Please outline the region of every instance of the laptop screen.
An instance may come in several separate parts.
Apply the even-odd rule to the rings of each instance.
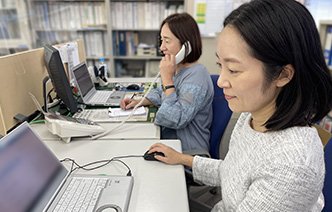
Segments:
[[[85,63],[82,63],[75,67],[74,66],[73,72],[79,87],[82,96],[84,97],[94,86],[89,74],[87,67]]]
[[[58,160],[40,140],[29,127],[26,122],[14,130],[0,141],[0,211],[31,211],[35,206],[37,201],[39,202],[41,196],[47,196],[44,192],[49,192],[49,188],[57,175],[61,169],[62,165]],[[53,192],[55,194],[55,187]]]

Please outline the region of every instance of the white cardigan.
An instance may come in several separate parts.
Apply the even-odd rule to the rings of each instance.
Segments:
[[[279,131],[262,133],[253,130],[250,126],[251,115],[248,113],[242,113],[233,131],[231,138],[228,152],[224,160],[216,160],[195,156],[193,163],[193,169],[194,179],[208,185],[217,186],[221,186],[222,200],[216,204],[212,211],[280,211],[284,212],[289,211],[297,211],[301,212],[310,211],[321,211],[324,204],[324,199],[322,193],[325,171],[323,146],[315,128],[305,127],[294,127]]]

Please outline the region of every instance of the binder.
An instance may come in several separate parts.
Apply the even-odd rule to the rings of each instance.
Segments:
[[[119,55],[122,56],[126,56],[126,35],[125,31],[120,31],[118,32],[119,34]]]

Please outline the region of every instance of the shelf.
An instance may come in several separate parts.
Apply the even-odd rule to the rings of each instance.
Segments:
[[[158,51],[160,23],[168,16],[175,13],[180,13],[184,11],[186,0],[141,0],[137,1],[129,0],[109,0],[110,17],[109,18],[110,24],[108,27],[111,33],[109,33],[111,37],[111,48],[114,55],[111,59],[113,67],[112,70],[116,77],[126,76],[141,77],[148,77],[155,76],[159,69],[159,63],[163,56],[155,56]],[[151,49],[143,50],[146,55],[142,55],[138,48],[144,44]],[[141,56],[135,55],[139,52]]]
[[[56,0],[56,2],[63,2],[68,3],[83,2],[91,2],[91,0]],[[50,2],[50,0],[29,0],[32,2]],[[104,0],[93,0],[93,2],[104,2]]]
[[[171,2],[176,3],[174,2],[179,3],[183,3],[183,0],[112,0],[112,2]]]
[[[24,40],[20,39],[12,39],[6,40],[0,39],[0,47],[3,48],[14,48],[29,47],[29,46]]]
[[[160,56],[113,56],[114,60],[159,60],[163,58]]]
[[[321,20],[319,24],[319,31],[321,43],[323,50],[325,46],[326,37],[327,29],[328,26],[332,26],[332,20]]]
[[[2,11],[15,10],[16,12],[16,8],[14,7],[2,7],[1,9],[0,7],[0,11]]]
[[[86,56],[86,59],[89,60],[99,60],[100,58],[104,58],[106,60],[110,60],[110,56],[100,55],[102,56]]]
[[[131,29],[125,28],[122,29],[118,28],[113,28],[112,31],[136,31],[151,32],[159,32],[159,29],[154,28],[154,29],[138,28],[129,28]]]
[[[88,31],[86,32],[93,31],[107,31],[106,26],[105,28],[97,27],[86,27],[88,28],[66,29],[35,29],[35,31],[40,32],[83,32]]]

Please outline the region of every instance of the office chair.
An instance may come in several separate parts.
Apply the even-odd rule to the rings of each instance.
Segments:
[[[219,75],[210,75],[214,86],[214,95],[212,104],[213,112],[213,118],[212,123],[210,129],[210,147],[209,151],[210,157],[216,159],[220,159],[220,155],[219,151],[222,137],[231,117],[232,113],[228,106],[228,103],[224,97],[223,89],[218,87],[217,83]],[[196,189],[196,191],[192,192],[189,191],[189,200],[192,211],[199,211],[201,212],[206,211],[210,211],[213,207],[202,201],[202,196],[208,192],[215,196],[219,188],[215,187],[205,186],[198,184],[194,184],[196,186],[203,187],[200,189]],[[189,185],[190,188],[194,185]]]
[[[211,75],[211,77],[214,87],[214,96],[212,104],[213,112],[213,118],[210,130],[211,135],[210,136],[210,152],[211,158],[218,159],[220,158],[219,152],[220,142],[221,140],[228,123],[232,115],[232,111],[229,109],[228,104],[224,96],[223,89],[218,87],[217,83],[219,76],[220,75]]]
[[[331,203],[332,197],[332,137],[331,137],[326,145],[325,144],[324,151],[325,151],[324,154],[326,171],[325,180],[324,182],[323,193],[325,201],[325,205],[322,211],[323,212],[331,212],[332,210],[332,201]]]

